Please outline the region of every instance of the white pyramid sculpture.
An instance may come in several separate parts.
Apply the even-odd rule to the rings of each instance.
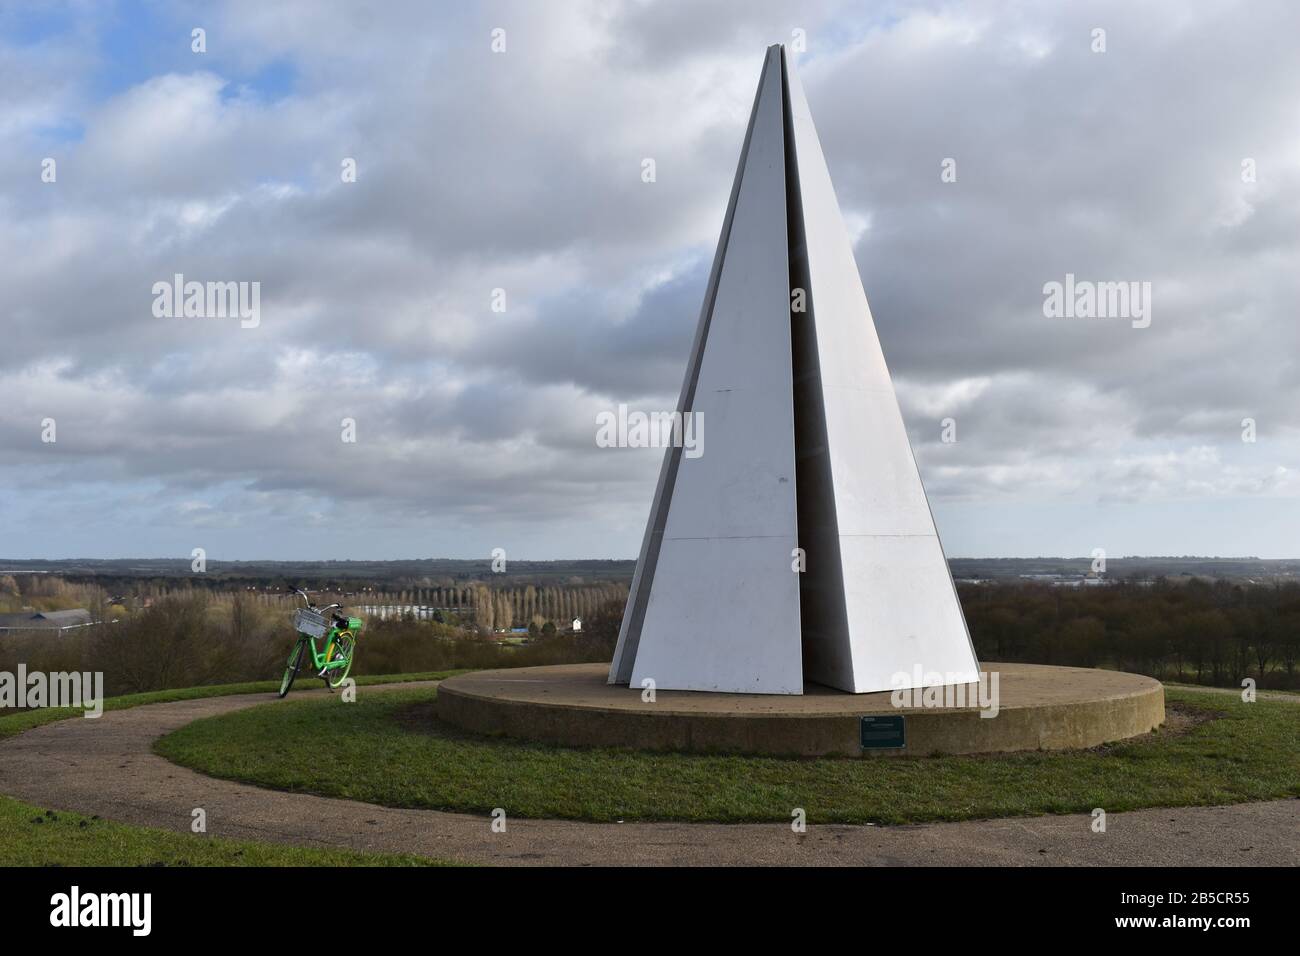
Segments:
[[[908,439],[809,109],[792,64],[779,44],[767,51],[677,410],[701,415],[707,427],[699,458],[670,447],[665,456],[609,677],[610,682],[667,689],[800,695],[807,680],[854,693],[978,680],[978,665]],[[796,573],[797,548],[803,548],[806,569]]]

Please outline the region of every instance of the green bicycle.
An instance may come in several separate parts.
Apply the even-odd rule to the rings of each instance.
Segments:
[[[289,657],[278,694],[281,699],[289,693],[303,661],[304,653],[309,652],[319,678],[331,689],[341,686],[347,677],[353,662],[357,639],[363,623],[360,619],[333,612],[342,605],[336,604],[321,608],[314,607],[306,590],[294,588],[294,592],[303,597],[306,606],[295,611],[294,625],[299,637]],[[325,643],[323,651],[318,648],[321,641]]]

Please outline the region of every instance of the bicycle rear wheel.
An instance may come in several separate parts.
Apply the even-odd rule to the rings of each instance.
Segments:
[[[305,641],[299,639],[290,655],[278,694],[278,698],[284,698],[290,690],[296,677],[305,646]]]
[[[331,688],[338,688],[346,678],[351,669],[356,643],[355,635],[348,631],[344,631],[336,636],[330,655],[330,660],[327,664],[326,681]],[[328,667],[329,663],[336,663],[340,661],[346,661],[341,665],[333,667]]]

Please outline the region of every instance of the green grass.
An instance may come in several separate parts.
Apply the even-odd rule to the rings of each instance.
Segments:
[[[437,865],[436,861],[420,857],[292,847],[199,836],[125,825],[72,813],[47,811],[7,797],[0,797],[0,866],[414,866]]]
[[[44,810],[0,794],[0,866],[132,866],[136,865],[205,866],[376,866],[439,865],[439,861],[420,857],[305,848],[214,838],[121,824],[73,813]],[[279,680],[194,687],[126,695],[105,699],[104,710],[116,710],[150,704],[238,694],[278,691]],[[48,708],[0,716],[0,739],[58,720],[82,716],[82,709]],[[357,677],[358,685],[440,679],[459,671]]]
[[[278,680],[212,685],[138,693],[105,698],[104,711],[123,709],[144,705],[240,694],[277,692],[280,684]],[[0,715],[0,740],[38,726],[72,717],[83,717],[85,710],[77,708],[42,708]],[[355,677],[358,686],[377,684],[443,679],[464,671],[449,670],[433,672]],[[305,679],[301,673],[290,698],[295,692],[316,687],[315,681]]]
[[[199,720],[159,740],[155,749],[164,757],[210,775],[267,786],[402,807],[420,807],[485,813],[502,806],[513,816],[593,820],[788,821],[793,807],[805,808],[809,821],[824,823],[903,823],[1088,811],[1099,806],[1113,812],[1153,806],[1210,805],[1300,795],[1300,711],[1294,703],[1260,701],[1249,705],[1217,695],[1169,690],[1168,703],[1205,719],[1182,734],[1164,732],[1094,750],[981,756],[851,760],[660,754],[610,749],[574,749],[467,735],[427,717],[431,692],[410,690],[369,697],[343,708],[328,700],[303,700]],[[324,727],[328,758],[298,742],[321,734]]]

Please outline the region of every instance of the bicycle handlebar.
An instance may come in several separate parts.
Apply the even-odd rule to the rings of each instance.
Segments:
[[[307,608],[322,614],[331,610],[344,608],[340,602],[323,607],[317,607],[311,601],[309,592],[301,588],[286,588],[301,596],[302,596]],[[342,622],[346,622],[347,618],[341,615],[335,615],[336,619]]]

